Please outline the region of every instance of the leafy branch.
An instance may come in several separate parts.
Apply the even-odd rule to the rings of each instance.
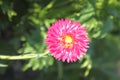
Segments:
[[[37,54],[30,54],[18,55],[14,56],[6,55],[0,55],[0,59],[3,60],[21,60],[34,58],[38,57],[39,58],[44,57],[50,52],[48,51],[43,52],[45,53]]]

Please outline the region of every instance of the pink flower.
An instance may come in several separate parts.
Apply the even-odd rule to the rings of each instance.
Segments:
[[[66,61],[69,63],[70,62],[74,62],[81,58],[86,52],[89,46],[88,47],[89,42],[89,39],[87,35],[86,28],[82,26],[79,22],[75,21],[72,21],[68,19],[63,19],[59,20],[52,24],[52,25],[48,30],[46,41],[47,45],[48,43],[48,48],[50,52],[50,54],[56,58],[58,60],[62,60],[63,62]]]

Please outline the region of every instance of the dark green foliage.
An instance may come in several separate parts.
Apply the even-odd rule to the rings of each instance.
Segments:
[[[90,38],[91,42],[90,43],[90,47],[87,53],[84,57],[84,58],[77,62],[68,64],[69,63],[63,63],[59,61],[54,60],[50,55],[40,58],[34,58],[27,60],[22,61],[21,66],[22,64],[22,70],[24,71],[29,69],[32,68],[32,70],[40,70],[39,74],[41,75],[37,77],[33,80],[88,80],[119,80],[120,78],[120,71],[119,73],[120,67],[120,14],[120,0],[0,0],[0,55],[18,55],[31,54],[29,53],[36,54],[45,54],[43,53],[47,50],[45,42],[46,33],[48,29],[53,22],[58,19],[65,18],[69,18],[73,20],[77,20],[87,27],[88,34]],[[0,73],[3,74],[6,70],[7,64],[9,68],[10,65],[17,66],[11,63],[15,61],[1,60],[0,63]]]

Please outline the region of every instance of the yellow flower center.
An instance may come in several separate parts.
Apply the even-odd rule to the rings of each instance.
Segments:
[[[67,35],[65,38],[65,43],[72,43],[73,40],[71,36]]]
[[[73,45],[73,41],[74,43],[73,37],[69,35],[67,35],[63,38],[62,36],[59,40],[60,40],[60,44],[66,48],[72,47]]]

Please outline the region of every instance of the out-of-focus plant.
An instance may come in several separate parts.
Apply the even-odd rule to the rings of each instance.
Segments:
[[[43,72],[42,76],[47,76],[45,77],[41,77],[41,79],[46,80],[50,79],[51,77],[51,80],[56,80],[56,78],[60,79],[71,80],[85,79],[90,80],[119,80],[119,76],[118,76],[117,72],[119,69],[120,65],[118,64],[120,59],[119,60],[120,52],[120,42],[119,44],[120,38],[120,9],[119,11],[120,5],[120,1],[118,0],[23,0],[0,0],[0,56],[0,67],[5,67],[4,69],[0,69],[0,73],[4,72],[6,67],[9,67],[10,63],[12,62],[8,60],[11,60],[26,59],[22,65],[24,71],[30,68],[34,70],[38,70],[39,68]],[[79,61],[75,63],[68,64],[66,63],[62,63],[53,59],[48,53],[46,49],[46,46],[45,41],[47,29],[50,27],[51,23],[56,22],[54,21],[61,18],[69,18],[75,20],[77,20],[87,27],[88,34],[91,40],[90,47],[85,57]],[[55,76],[57,72],[58,76]]]

